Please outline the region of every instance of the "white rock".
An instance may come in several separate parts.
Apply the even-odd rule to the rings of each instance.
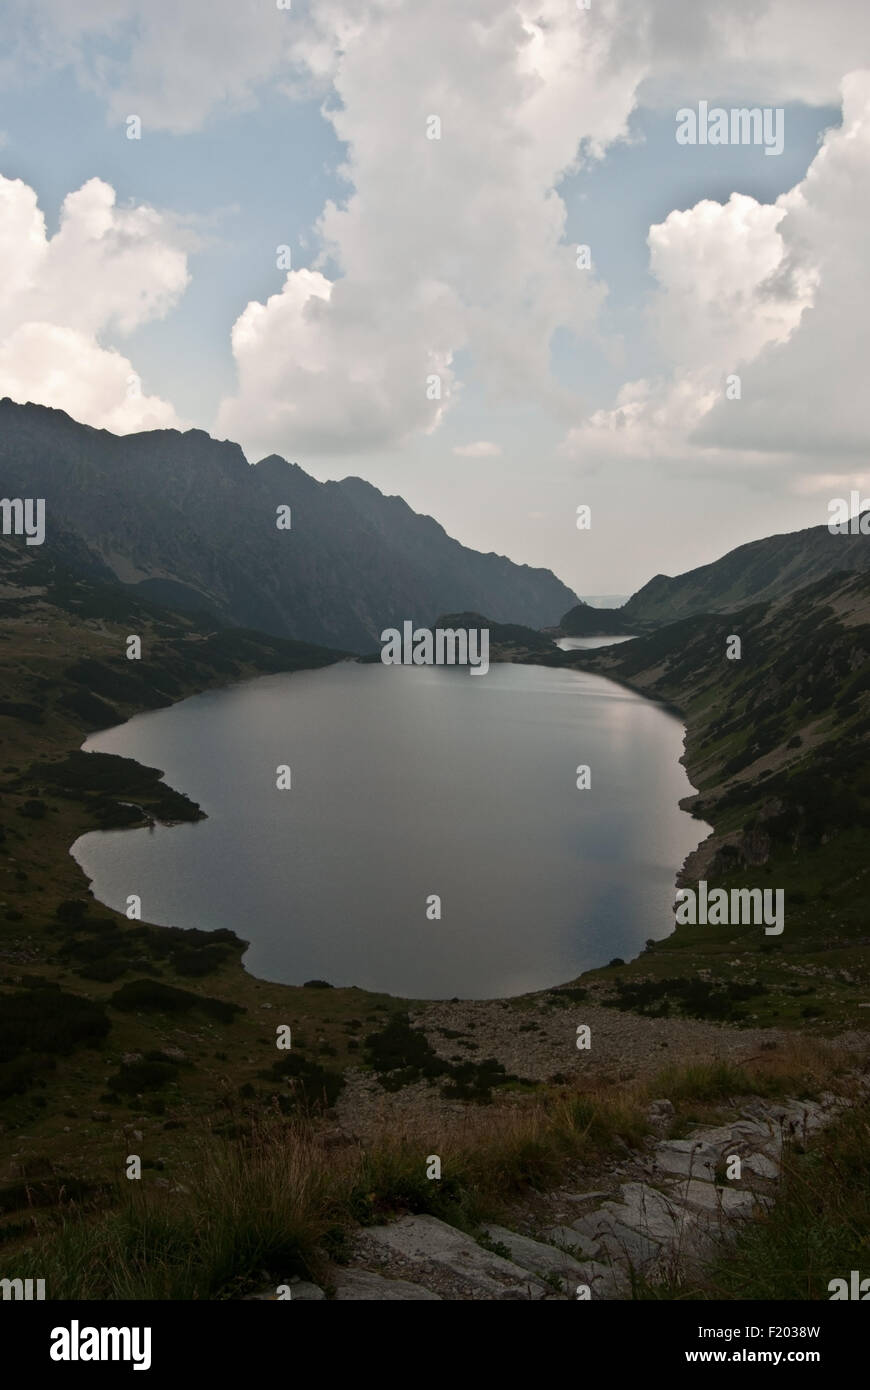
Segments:
[[[599,1209],[571,1223],[571,1229],[590,1240],[596,1240],[601,1231],[607,1228],[611,1223],[612,1219],[610,1213]]]
[[[731,1132],[735,1142],[753,1143],[759,1141],[768,1141],[775,1133],[779,1138],[780,1132],[778,1125],[774,1130],[769,1124],[764,1124],[758,1121],[750,1120],[741,1120],[734,1123],[731,1127]]]
[[[654,1099],[649,1104],[649,1110],[668,1116],[673,1116],[675,1112],[674,1104],[669,1099]]]
[[[586,1258],[593,1258],[598,1252],[598,1244],[596,1240],[582,1233],[577,1230],[577,1222],[570,1225],[558,1225],[547,1229],[544,1234],[547,1240],[561,1246],[577,1251]]]
[[[721,1212],[726,1217],[750,1214],[755,1203],[753,1194],[744,1190],[716,1186],[712,1183],[698,1180],[692,1180],[680,1186],[679,1193],[680,1199],[688,1207],[712,1216]]]
[[[406,1216],[391,1224],[369,1228],[366,1236],[414,1263],[442,1265],[495,1298],[514,1297],[541,1298],[549,1291],[545,1283],[515,1263],[485,1250],[470,1237],[431,1215]]]
[[[655,1165],[660,1171],[686,1176],[690,1175],[702,1178],[712,1174],[719,1160],[719,1155],[716,1149],[700,1140],[673,1140],[663,1141],[657,1144],[655,1154]]]
[[[630,1183],[622,1187],[622,1203],[608,1203],[601,1209],[609,1212],[616,1221],[663,1244],[674,1242],[680,1239],[687,1221],[687,1214],[684,1206],[646,1184],[640,1183]]]
[[[730,1147],[733,1141],[732,1135],[733,1125],[724,1125],[714,1128],[706,1129],[690,1136],[690,1140],[683,1142],[698,1142],[706,1144],[715,1149],[720,1156],[730,1151]]]
[[[497,1225],[485,1227],[488,1238],[510,1250],[510,1258],[515,1264],[540,1275],[555,1274],[566,1277],[583,1274],[583,1265],[571,1255],[551,1244],[546,1244]],[[567,1227],[558,1227],[553,1229],[567,1231],[573,1242],[581,1242],[590,1248],[587,1253],[593,1253],[595,1247]],[[559,1243],[570,1244],[570,1240]]]
[[[645,1234],[613,1220],[611,1226],[601,1233],[601,1246],[612,1259],[630,1263],[634,1267],[643,1267],[655,1261],[661,1255],[661,1244],[653,1240]]]
[[[779,1177],[780,1169],[778,1165],[763,1153],[753,1153],[742,1158],[742,1166],[760,1177],[774,1180]]]
[[[335,1301],[442,1301],[438,1294],[420,1285],[401,1280],[388,1279],[376,1273],[356,1268],[342,1269],[336,1280]]]

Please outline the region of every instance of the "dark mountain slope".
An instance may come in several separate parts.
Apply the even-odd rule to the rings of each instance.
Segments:
[[[582,602],[562,616],[558,629],[559,635],[567,637],[602,636],[633,635],[638,629],[624,619],[621,610],[594,607]]]
[[[360,651],[369,650],[383,628],[408,618],[425,622],[439,612],[468,608],[537,628],[553,623],[577,597],[549,571],[516,564],[501,556],[477,554],[451,539],[434,520],[415,514],[400,498],[390,498],[358,479],[323,484],[274,455],[250,467],[237,444],[216,441],[202,431],[154,431],[122,437],[75,423],[64,412],[0,401],[0,494],[46,498],[47,548],[62,530],[68,544],[78,543],[100,567],[155,601],[178,608],[206,610],[225,622],[284,636]],[[292,530],[276,529],[277,507],[291,507]]]
[[[833,943],[867,939],[867,838],[870,833],[870,574],[838,574],[819,581],[784,600],[755,604],[735,614],[690,617],[617,647],[536,657],[540,661],[598,671],[677,707],[687,722],[685,766],[700,795],[682,803],[715,827],[715,832],[685,864],[684,878],[786,887],[789,918],[787,951],[802,939]],[[742,658],[726,658],[726,639],[734,633],[742,638]]]
[[[766,538],[739,547],[717,560],[676,577],[657,575],[631,597],[619,613],[626,624],[665,624],[696,613],[731,612],[754,602],[783,597],[836,572],[870,569],[870,536],[831,534],[825,525]]]

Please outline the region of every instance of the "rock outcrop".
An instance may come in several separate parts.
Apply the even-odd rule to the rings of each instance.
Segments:
[[[633,1176],[613,1192],[559,1192],[559,1203],[570,1208],[565,1222],[535,1232],[519,1231],[489,1223],[476,1238],[430,1215],[405,1215],[394,1221],[364,1229],[357,1236],[352,1265],[335,1269],[328,1283],[336,1299],[524,1301],[631,1298],[638,1281],[678,1283],[698,1273],[722,1245],[736,1238],[740,1225],[773,1202],[786,1146],[793,1141],[805,1142],[838,1115],[847,1102],[829,1092],[813,1101],[751,1099],[729,1122],[696,1130],[688,1138],[659,1138],[646,1153],[633,1155]],[[649,1119],[654,1130],[674,1113],[669,1100],[651,1103]],[[569,1219],[579,1207],[584,1214]]]

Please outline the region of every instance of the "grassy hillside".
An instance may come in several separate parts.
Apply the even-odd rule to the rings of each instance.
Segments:
[[[715,828],[713,833],[686,862],[680,881],[688,885],[703,877],[711,886],[781,888],[785,891],[786,928],[780,937],[766,936],[761,927],[682,926],[619,973],[613,987],[626,1006],[684,1010],[686,991],[699,995],[698,972],[709,972],[708,1007],[730,1013],[723,991],[734,993],[731,1012],[761,1023],[790,1024],[813,1030],[870,1025],[870,980],[866,948],[870,941],[866,904],[870,877],[870,575],[835,574],[784,600],[754,605],[730,616],[694,616],[617,647],[540,658],[548,663],[599,671],[679,710],[687,725],[684,762],[697,794],[682,804]],[[731,635],[742,639],[741,659],[729,660],[725,653]]]
[[[640,1140],[648,1096],[686,1089],[687,1117],[697,1109],[697,1083],[675,1072],[633,1092],[615,1075],[602,1092],[575,1076],[528,1084],[487,1059],[448,1063],[404,1019],[412,1002],[355,989],[269,985],[244,972],[242,938],[229,931],[183,932],[132,921],[94,903],[68,846],[89,828],[197,818],[202,810],[132,760],[78,753],[86,732],[225,682],[332,662],[342,654],[245,632],[136,601],[68,549],[66,566],[16,544],[0,541],[0,1267],[4,1275],[50,1277],[55,1296],[228,1296],[253,1286],[264,1268],[281,1275],[313,1269],[324,1247],[339,1255],[348,1225],[396,1209],[431,1210],[469,1228],[532,1183],[558,1182],[566,1161],[593,1166],[602,1154]],[[695,619],[607,652],[561,653],[523,628],[504,629],[504,656],[598,669],[685,710],[688,766],[715,838],[689,870],[722,882],[786,885],[787,932],[775,942],[755,930],[685,929],[661,941],[634,962],[587,973],[579,987],[505,1003],[504,1026],[512,1035],[584,998],[619,1009],[788,1027],[812,1034],[867,1026],[859,1004],[870,997],[860,897],[866,886],[869,581],[841,575],[785,605],[759,605],[735,619]],[[331,1123],[328,1109],[360,1065],[388,1094],[415,1085],[430,1086],[433,1107],[401,1136],[360,1147]],[[419,1176],[434,1133],[453,1166],[449,1183],[429,1185]],[[725,637],[743,637],[742,662],[725,661]],[[130,1152],[143,1159],[142,1183],[124,1179]],[[276,1027],[292,1028],[293,1052],[276,1051]],[[728,1091],[768,1084],[757,1077],[729,1077]],[[125,658],[129,635],[142,638],[142,662]],[[791,1086],[805,1073],[804,1061],[776,1084]]]
[[[625,621],[619,609],[594,608],[587,604],[581,604],[566,612],[560,620],[558,631],[559,635],[567,637],[633,635],[638,631],[638,626]]]
[[[865,535],[831,534],[826,524],[796,532],[764,538],[741,546],[712,562],[675,577],[657,575],[627,600],[621,612],[627,624],[636,624],[634,630],[644,630],[644,625],[670,623],[692,615],[737,611],[754,602],[783,599],[807,586],[842,571],[866,572],[870,565],[870,549]]]
[[[152,1133],[142,1149],[145,1162],[172,1168],[185,1152],[185,1128],[203,1118],[218,1128],[231,1125],[244,1088],[292,1108],[297,1077],[267,1075],[276,1057],[275,1024],[290,1024],[305,1084],[315,1091],[354,1056],[355,1036],[382,1017],[386,999],[354,990],[284,989],[253,980],[240,965],[245,943],[230,931],[183,932],[132,921],[94,903],[68,847],[80,834],[95,828],[197,818],[201,810],[133,760],[77,751],[88,731],[214,686],[264,673],[309,668],[341,659],[339,653],[168,613],[113,586],[82,578],[38,551],[3,540],[0,544],[0,1052],[0,1182],[0,1240],[53,1209],[56,1196],[86,1192],[117,1175],[127,1144],[118,1131],[148,1115]],[[142,637],[142,661],[126,660],[126,638]]]

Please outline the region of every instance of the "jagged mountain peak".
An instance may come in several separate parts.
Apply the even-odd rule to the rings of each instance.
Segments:
[[[349,650],[368,651],[386,626],[436,613],[476,609],[497,620],[538,628],[555,623],[577,597],[549,571],[517,564],[504,557],[479,554],[451,538],[436,520],[415,513],[402,498],[386,496],[362,478],[322,483],[274,453],[252,467],[236,442],[215,440],[203,430],[156,430],[120,437],[79,424],[61,411],[3,401],[0,434],[0,485],[5,494],[46,498],[46,546],[62,528],[123,583],[165,604],[206,609],[224,622]],[[292,527],[277,529],[278,507],[291,506]]]

